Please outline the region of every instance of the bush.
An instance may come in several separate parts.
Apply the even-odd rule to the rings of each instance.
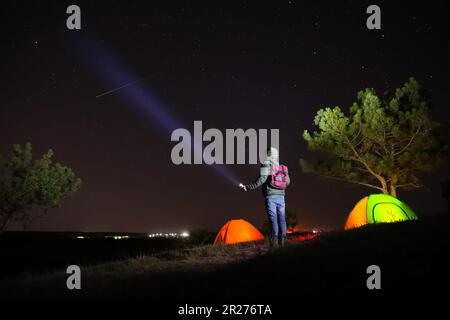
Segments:
[[[203,244],[212,243],[214,239],[214,234],[213,234],[206,228],[197,228],[190,231],[190,242],[195,245],[199,245]]]

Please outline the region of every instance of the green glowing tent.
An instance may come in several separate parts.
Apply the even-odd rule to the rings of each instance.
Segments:
[[[408,207],[405,203],[392,196],[383,194],[374,194],[363,198],[357,203],[349,215],[344,228],[347,229],[353,229],[367,224],[384,223],[413,220],[417,220],[417,216],[412,209]]]

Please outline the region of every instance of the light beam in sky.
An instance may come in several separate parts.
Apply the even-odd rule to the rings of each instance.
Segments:
[[[102,46],[98,42],[84,35],[79,34],[70,39],[75,41],[75,48],[72,41],[70,44],[70,48],[82,62],[95,71],[106,85],[115,89],[107,91],[96,96],[98,98],[120,90],[121,97],[129,101],[131,106],[138,112],[142,114],[152,125],[156,125],[163,132],[170,135],[175,129],[184,127],[178,119],[167,110],[155,95],[148,88],[143,85],[142,81],[148,77],[138,79],[122,64],[119,56],[115,55],[109,50]],[[227,168],[223,165],[214,164],[216,165],[207,165],[234,185],[238,186],[238,181],[234,174]],[[199,152],[203,152],[201,148]]]

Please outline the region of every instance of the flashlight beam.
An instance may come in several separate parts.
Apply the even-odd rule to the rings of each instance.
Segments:
[[[177,118],[166,109],[159,101],[158,97],[155,95],[143,85],[138,85],[138,83],[150,77],[150,75],[142,78],[138,78],[129,72],[126,67],[118,63],[118,57],[108,50],[98,45],[98,41],[89,38],[84,35],[80,35],[80,37],[75,39],[75,52],[82,62],[97,72],[103,81],[111,87],[124,82],[123,85],[99,94],[94,98],[100,98],[118,91],[127,87],[132,88],[123,91],[123,97],[129,101],[129,105],[141,114],[154,125],[164,132],[172,132],[181,126]],[[209,166],[235,186],[239,183],[235,176],[227,167],[217,164]],[[72,46],[70,51],[73,52]]]

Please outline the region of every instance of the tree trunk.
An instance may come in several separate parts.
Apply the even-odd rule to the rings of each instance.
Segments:
[[[397,198],[397,189],[396,185],[392,184],[391,183],[390,190],[390,195],[396,198]]]
[[[397,191],[398,177],[395,175],[393,175],[390,179],[390,181],[389,194],[394,197],[397,198]]]
[[[388,196],[389,192],[388,187],[386,180],[382,177],[379,177],[379,180],[381,184],[383,190],[383,194],[387,194]]]

